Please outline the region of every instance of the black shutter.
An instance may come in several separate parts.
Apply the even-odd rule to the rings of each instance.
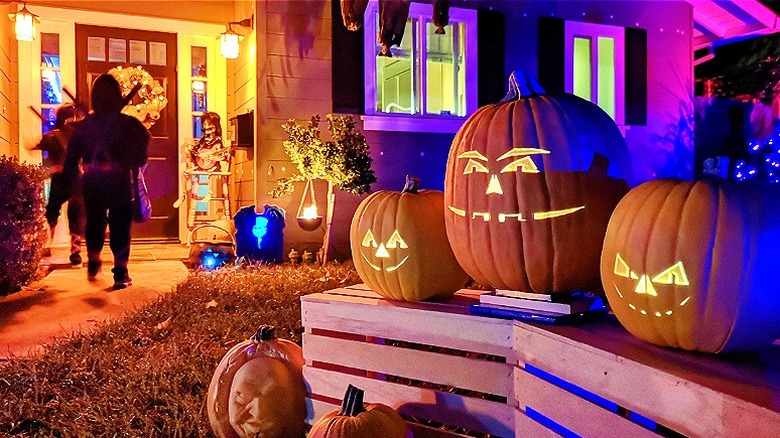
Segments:
[[[478,107],[500,101],[506,93],[505,84],[507,80],[505,69],[505,16],[500,12],[480,9],[477,14],[478,26]]]
[[[540,17],[538,24],[538,55],[539,59],[538,72],[538,79],[540,83],[547,92],[552,94],[564,92],[565,83],[564,78],[565,67],[564,62],[564,54],[565,46],[564,35],[565,22],[563,19],[547,17]]]
[[[340,0],[332,0],[332,85],[333,113],[364,114],[364,58],[363,47],[364,27],[356,31],[349,31],[343,24],[340,4]]]
[[[647,125],[647,33],[646,29],[626,28],[625,33],[625,124],[630,125]]]

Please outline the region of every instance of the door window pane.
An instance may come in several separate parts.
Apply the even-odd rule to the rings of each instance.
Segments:
[[[62,102],[62,89],[60,69],[59,38],[59,34],[47,33],[41,33],[41,104],[46,105],[60,105]]]
[[[377,111],[392,113],[400,113],[415,114],[415,91],[413,75],[413,19],[408,19],[401,46],[392,48],[392,57],[376,56],[377,70]],[[377,54],[382,47],[377,44]],[[376,17],[378,23],[378,13]]]
[[[465,85],[463,79],[465,72],[465,62],[461,55],[463,47],[463,26],[459,24],[446,26],[444,34],[438,35],[434,32],[438,29],[432,22],[426,22],[427,60],[426,64],[427,76],[426,88],[427,92],[427,113],[438,115],[442,114],[449,115],[465,115],[462,103],[465,99]]]

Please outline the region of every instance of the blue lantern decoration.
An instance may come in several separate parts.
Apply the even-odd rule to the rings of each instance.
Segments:
[[[190,248],[188,258],[183,262],[191,269],[197,269],[201,268],[210,271],[218,270],[220,268],[233,262],[235,258],[235,241],[231,232],[215,223],[208,223],[195,227],[190,233],[189,242]],[[206,228],[210,228],[225,235],[222,239],[219,238],[215,235],[211,238],[203,240],[192,239],[198,231]]]
[[[216,270],[226,265],[232,261],[233,257],[232,251],[228,251],[224,248],[217,248],[210,246],[201,252],[199,257],[201,266],[205,269],[211,271]]]
[[[236,255],[252,261],[271,263],[280,263],[283,258],[283,234],[285,211],[279,207],[266,204],[262,213],[256,213],[254,205],[241,208],[234,217],[234,221],[236,229]]]

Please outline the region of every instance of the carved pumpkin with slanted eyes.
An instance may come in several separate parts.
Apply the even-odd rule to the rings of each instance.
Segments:
[[[599,257],[610,214],[628,188],[632,172],[627,146],[614,121],[596,105],[569,94],[550,96],[526,73],[513,73],[510,79],[510,94],[501,102],[480,108],[463,125],[454,139],[448,160],[444,190],[446,231],[457,260],[466,272],[477,281],[497,288],[539,293],[561,293],[592,290],[599,287]]]
[[[407,183],[403,192],[379,191],[367,197],[358,208],[351,223],[350,237],[353,260],[359,275],[372,290],[386,298],[403,301],[419,301],[430,297],[450,295],[463,287],[468,278],[456,261],[449,244],[444,228],[442,193],[434,190],[417,190],[418,179],[407,177]]]
[[[607,229],[601,261],[601,274],[604,289],[611,308],[622,325],[635,336],[658,345],[708,352],[747,350],[770,344],[780,336],[780,301],[777,297],[780,281],[777,271],[780,264],[780,227],[776,224],[780,213],[780,192],[779,188],[739,184],[721,180],[685,181],[667,179],[647,182],[631,190],[615,209]]]

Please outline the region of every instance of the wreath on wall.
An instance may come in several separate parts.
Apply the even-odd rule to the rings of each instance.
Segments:
[[[135,98],[122,109],[122,113],[133,117],[139,120],[148,129],[161,117],[160,112],[164,109],[168,102],[166,96],[164,87],[140,66],[134,67],[125,67],[119,66],[109,70],[108,74],[112,75],[119,82],[123,95],[127,95],[136,84],[141,83],[142,85]]]

